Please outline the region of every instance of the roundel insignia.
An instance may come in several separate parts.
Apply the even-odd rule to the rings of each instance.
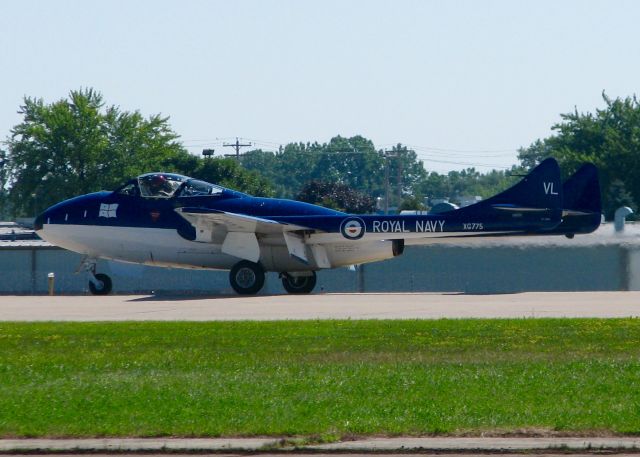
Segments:
[[[344,219],[341,225],[340,229],[343,236],[348,239],[353,240],[357,240],[363,237],[366,232],[365,223],[361,218],[353,217]]]

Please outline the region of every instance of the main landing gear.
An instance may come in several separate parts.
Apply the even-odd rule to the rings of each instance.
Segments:
[[[230,272],[230,282],[232,287],[238,294],[245,295],[253,295],[260,291],[264,285],[265,277],[264,270],[260,264],[244,260],[234,265]]]
[[[316,273],[312,270],[308,276],[294,276],[285,272],[281,275],[282,281],[283,286],[288,293],[293,294],[307,294],[311,293],[314,288],[316,284]]]
[[[108,295],[112,290],[112,280],[108,275],[101,273],[96,273],[96,259],[87,258],[83,258],[77,271],[84,270],[89,273],[89,289],[92,295]]]
[[[263,288],[265,280],[265,272],[261,264],[243,260],[232,266],[229,277],[231,286],[239,295],[253,295],[259,292]],[[316,273],[313,271],[295,275],[285,272],[280,275],[284,287],[287,292],[291,294],[307,294],[313,291],[316,284]]]

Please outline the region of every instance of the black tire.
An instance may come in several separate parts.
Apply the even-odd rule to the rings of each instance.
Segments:
[[[287,274],[283,274],[282,278],[282,282],[283,286],[288,293],[293,294],[308,294],[312,292],[316,284],[317,279],[315,271],[313,271],[311,276],[302,276],[294,277]]]
[[[244,260],[234,265],[230,272],[230,283],[232,287],[238,294],[245,295],[252,295],[258,293],[262,288],[264,286],[265,276],[264,270],[260,264]]]
[[[95,274],[95,278],[102,283],[102,287],[97,287],[93,282],[89,281],[89,289],[92,295],[107,295],[111,292],[112,288],[112,282],[110,277],[105,274],[99,273]]]

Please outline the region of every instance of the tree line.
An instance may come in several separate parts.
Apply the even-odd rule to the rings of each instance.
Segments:
[[[269,195],[272,191],[270,183],[257,173],[248,171],[232,160],[209,162],[190,155],[178,140],[179,136],[170,128],[167,117],[156,115],[145,117],[139,112],[126,112],[115,106],[106,106],[102,95],[93,89],[81,89],[70,93],[68,97],[47,105],[42,99],[26,97],[18,112],[24,119],[12,129],[6,143],[7,150],[2,152],[3,216],[32,216],[61,200],[81,194],[108,189],[114,189],[128,179],[143,173],[159,170],[189,174],[224,185],[237,186],[259,195]]]
[[[508,170],[493,170],[484,174],[472,168],[442,174],[427,170],[415,151],[400,143],[387,150],[377,149],[371,140],[358,135],[350,138],[337,136],[326,142],[288,143],[276,151],[252,150],[237,159],[198,157],[188,153],[169,124],[169,118],[160,115],[144,116],[138,111],[130,112],[105,104],[102,94],[92,89],[80,89],[53,103],[46,103],[41,99],[26,97],[19,109],[22,121],[13,127],[0,152],[0,202],[4,216],[32,216],[58,201],[80,194],[106,189],[113,189],[131,177],[151,171],[177,172],[256,195],[299,199],[351,212],[374,212],[376,198],[389,196],[389,206],[401,209],[424,209],[426,197],[449,197],[454,202],[463,196],[490,196],[512,185],[524,173],[548,156],[557,158],[567,176],[586,160],[595,163],[600,169],[605,212],[609,217],[620,204],[634,207],[640,196],[640,105],[635,97],[612,99],[603,94],[606,107],[593,113],[575,112],[561,115],[561,122],[553,126],[554,134],[519,150],[519,163]]]
[[[539,139],[528,147],[520,149],[518,157],[523,167],[529,169],[547,157],[555,157],[559,162],[565,178],[576,170],[583,162],[592,162],[598,167],[603,201],[603,207],[606,218],[611,219],[615,210],[621,206],[628,206],[637,211],[636,202],[640,201],[640,104],[636,96],[612,99],[603,92],[602,97],[606,107],[593,112],[580,112],[576,109],[572,112],[560,115],[561,121],[551,127],[555,134],[543,139]]]

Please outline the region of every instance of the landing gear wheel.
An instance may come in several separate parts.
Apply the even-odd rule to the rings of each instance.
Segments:
[[[314,288],[316,284],[316,273],[313,271],[311,276],[302,276],[294,277],[288,274],[283,274],[282,279],[282,283],[286,291],[291,294],[307,294],[311,293]]]
[[[244,260],[234,265],[230,272],[230,282],[232,287],[238,294],[245,295],[252,295],[258,293],[264,285],[265,277],[264,270],[260,264]]]
[[[92,295],[106,295],[110,293],[112,289],[112,283],[111,279],[107,274],[98,273],[94,275],[95,279],[102,285],[97,286],[91,281],[89,281],[89,289]]]

